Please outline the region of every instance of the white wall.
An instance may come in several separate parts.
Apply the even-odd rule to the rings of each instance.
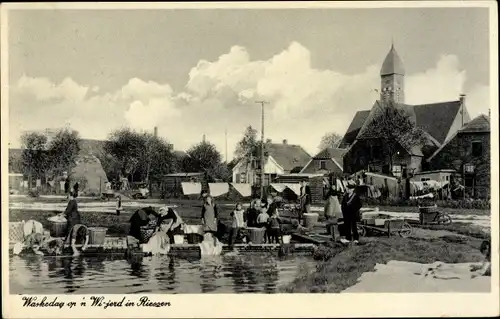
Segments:
[[[246,177],[245,183],[252,184],[253,186],[254,181],[255,171],[246,167],[247,165],[240,163],[233,168],[232,174],[233,172],[233,177],[232,181],[234,182],[241,183],[240,177],[239,177],[241,173],[245,173]],[[266,175],[270,174],[274,174],[281,175],[285,173],[284,171],[274,159],[270,156],[267,160],[264,166],[264,172]]]

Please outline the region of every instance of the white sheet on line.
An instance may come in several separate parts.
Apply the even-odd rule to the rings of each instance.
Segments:
[[[192,195],[201,194],[201,191],[202,187],[201,183],[191,182],[182,182],[181,184],[184,196],[185,195]]]
[[[271,187],[272,187],[279,193],[283,192],[286,187],[287,187],[286,184],[278,183],[271,183]]]
[[[223,195],[228,193],[229,191],[229,184],[227,183],[209,183],[210,195],[215,197]]]
[[[244,197],[250,197],[252,193],[251,189],[251,185],[246,183],[231,183],[232,186]]]
[[[340,179],[336,179],[336,188],[341,191],[344,192],[345,192],[345,188],[341,180]]]
[[[296,195],[300,196],[300,188],[301,188],[300,184],[296,183],[298,184],[290,183],[285,183],[286,187],[293,191]]]

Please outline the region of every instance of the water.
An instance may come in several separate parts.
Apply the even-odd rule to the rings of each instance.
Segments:
[[[123,259],[113,260],[102,257],[66,258],[42,257],[38,256],[22,257],[15,256],[10,258],[10,294],[63,294],[67,293],[88,294],[126,294],[149,293],[275,293],[278,287],[292,281],[300,267],[313,265],[313,260],[303,257],[291,257],[285,260],[267,256],[244,255],[233,257],[220,256],[201,259],[182,259],[170,257],[146,257],[131,261]]]

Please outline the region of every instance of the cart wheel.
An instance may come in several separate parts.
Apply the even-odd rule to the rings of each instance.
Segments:
[[[440,224],[451,224],[452,220],[450,216],[446,213],[440,213],[437,219],[437,223]]]
[[[365,237],[366,235],[366,231],[365,227],[364,227],[361,225],[357,225],[357,230],[360,237]]]
[[[400,237],[405,238],[409,237],[412,233],[412,227],[406,222],[405,222],[402,227],[402,228],[399,232]]]

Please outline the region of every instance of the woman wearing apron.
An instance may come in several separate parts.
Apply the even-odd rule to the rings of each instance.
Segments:
[[[214,241],[214,245],[217,245],[217,236],[216,238],[217,230],[217,210],[214,204],[213,205],[213,200],[211,196],[207,196],[204,204],[202,208],[202,217],[201,215],[202,221],[203,229],[206,233],[210,233],[212,236]]]

